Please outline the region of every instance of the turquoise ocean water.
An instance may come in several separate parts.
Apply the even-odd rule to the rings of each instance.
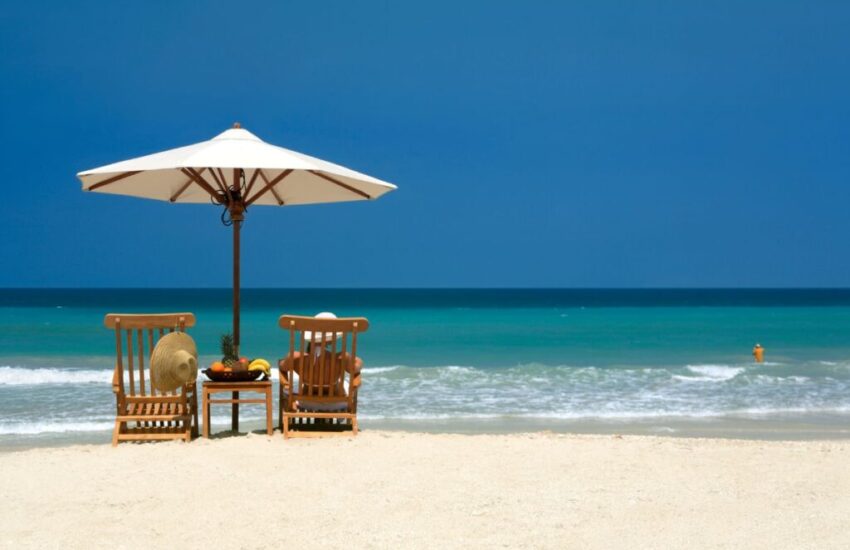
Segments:
[[[256,290],[243,290],[243,352],[250,356],[274,359],[285,354],[286,338],[276,323],[280,313],[311,314],[321,311],[369,317],[372,326],[359,345],[367,366],[359,400],[363,428],[472,432],[543,430],[609,433],[637,433],[751,437],[845,437],[850,435],[850,290]],[[218,357],[217,337],[230,328],[229,290],[56,290],[0,290],[0,446],[11,447],[84,441],[108,441],[114,407],[110,384],[115,338],[101,323],[106,312],[192,311],[199,321],[192,331],[205,365]],[[756,341],[765,346],[767,363],[754,366],[750,352]],[[247,428],[260,427],[261,409],[246,407]],[[213,414],[217,429],[226,429],[226,409]]]

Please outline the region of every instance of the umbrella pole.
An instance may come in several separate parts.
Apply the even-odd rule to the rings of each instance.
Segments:
[[[229,209],[231,218],[233,222],[233,333],[235,352],[239,356],[240,338],[240,233],[242,221],[244,220],[244,205],[237,203],[231,205]]]
[[[233,269],[233,332],[235,349],[238,356],[240,341],[240,242],[240,229],[241,223],[234,221],[233,228],[233,252],[234,256]]]

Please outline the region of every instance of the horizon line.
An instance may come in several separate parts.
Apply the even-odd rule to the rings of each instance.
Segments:
[[[692,286],[637,286],[633,287],[619,286],[585,287],[509,286],[436,286],[432,287],[420,286],[361,286],[352,286],[298,287],[241,287],[239,291],[266,290],[306,290],[313,291],[346,290],[356,291],[371,290],[477,290],[508,291],[518,290],[531,291],[634,291],[638,290],[655,291],[659,290],[670,291],[705,291],[728,290],[746,290],[761,291],[765,290],[844,291],[850,290],[850,286]],[[189,287],[114,286],[72,286],[68,287],[56,286],[0,286],[0,291],[44,290],[48,291],[65,290],[178,290],[186,291],[201,290],[212,290],[233,291],[232,287],[195,286]]]

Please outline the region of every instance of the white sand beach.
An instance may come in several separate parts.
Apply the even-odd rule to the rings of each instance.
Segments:
[[[0,454],[0,545],[11,547],[139,548],[157,545],[230,548],[320,547],[375,548],[845,548],[850,547],[850,441],[784,442],[544,434],[454,435],[367,431],[355,438],[287,440],[258,434],[184,443],[97,445],[37,449]]]

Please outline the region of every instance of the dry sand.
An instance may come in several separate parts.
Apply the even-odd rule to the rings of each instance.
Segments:
[[[777,442],[542,434],[526,435],[441,435],[365,432],[356,438],[291,440],[255,435],[182,443],[37,449],[0,455],[0,544],[12,547],[150,547],[154,545],[231,548],[323,547],[370,548],[518,547],[543,548],[850,548],[850,442]]]

